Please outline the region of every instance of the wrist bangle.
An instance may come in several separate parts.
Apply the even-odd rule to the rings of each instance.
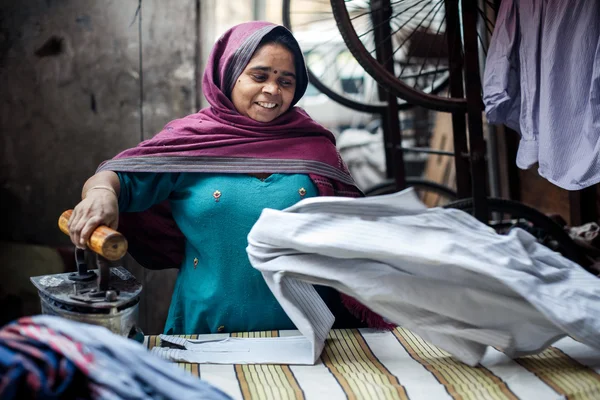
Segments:
[[[97,185],[88,189],[85,193],[84,198],[87,197],[88,192],[95,189],[100,189],[107,190],[111,192],[118,198],[118,197],[115,190],[112,187],[103,185]]]

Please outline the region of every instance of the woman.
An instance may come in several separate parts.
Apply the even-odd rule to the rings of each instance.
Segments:
[[[155,268],[180,267],[165,329],[166,334],[179,334],[290,329],[294,326],[269,290],[261,276],[249,263],[245,250],[247,243],[246,236],[264,208],[283,209],[305,198],[320,195],[360,196],[337,151],[332,134],[314,121],[301,109],[293,107],[305,92],[308,82],[302,53],[292,34],[283,27],[264,22],[252,22],[239,25],[226,32],[214,45],[203,80],[203,92],[211,106],[195,114],[171,122],[155,137],[101,165],[96,174],[87,181],[82,192],[82,201],[75,208],[69,225],[72,242],[82,248],[98,224],[106,224],[123,232],[130,242],[129,251],[144,267]],[[337,293],[322,287],[320,292],[334,313],[344,314]],[[349,299],[345,300],[350,307],[360,307]]]

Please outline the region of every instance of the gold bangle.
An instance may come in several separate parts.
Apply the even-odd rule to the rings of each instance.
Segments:
[[[115,190],[112,187],[104,185],[97,185],[88,189],[85,193],[84,198],[87,197],[88,192],[95,189],[102,189],[107,190],[111,192],[118,198],[118,197]]]

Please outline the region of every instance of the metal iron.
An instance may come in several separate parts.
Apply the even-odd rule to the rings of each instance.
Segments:
[[[77,272],[40,276],[29,278],[37,289],[41,302],[42,313],[61,317],[80,322],[102,326],[119,335],[139,340],[144,337],[138,325],[139,303],[142,285],[131,273],[121,266],[119,261],[112,262],[89,250],[76,249],[75,258],[77,265]],[[90,264],[95,264],[93,271],[87,268]]]

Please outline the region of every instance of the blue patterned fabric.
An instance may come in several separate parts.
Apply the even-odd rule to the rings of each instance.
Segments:
[[[192,399],[225,400],[230,398],[219,390],[179,368],[151,354],[143,345],[112,333],[105,328],[76,322],[53,316],[24,317],[0,329],[0,400],[39,399],[92,399],[105,400],[128,399]]]

